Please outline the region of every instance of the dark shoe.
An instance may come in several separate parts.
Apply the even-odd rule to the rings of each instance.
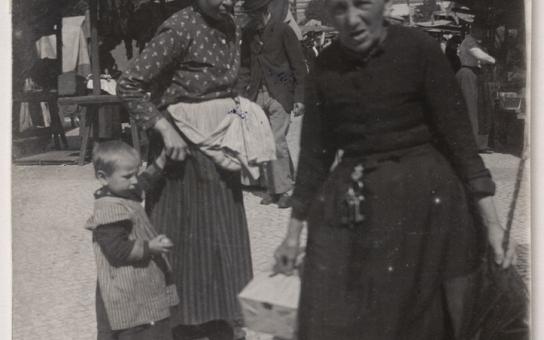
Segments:
[[[282,194],[279,199],[277,203],[278,207],[282,209],[290,208],[291,206],[291,197],[287,194]]]
[[[231,325],[227,321],[221,320],[214,320],[206,323],[202,326],[205,331],[208,340],[230,340],[234,339],[234,331]]]
[[[191,340],[202,339],[205,335],[204,331],[200,325],[179,325],[174,327],[172,331],[174,340]]]
[[[260,203],[262,205],[269,205],[274,203],[278,201],[278,199],[277,195],[266,193],[263,197]]]

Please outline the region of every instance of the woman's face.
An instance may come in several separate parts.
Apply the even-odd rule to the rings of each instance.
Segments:
[[[345,47],[356,52],[366,52],[379,41],[384,32],[384,16],[390,4],[390,0],[326,0],[326,7],[334,26],[339,32],[339,39]]]
[[[201,10],[212,18],[219,19],[224,16],[228,14],[232,14],[234,6],[236,0],[197,0],[198,5]]]

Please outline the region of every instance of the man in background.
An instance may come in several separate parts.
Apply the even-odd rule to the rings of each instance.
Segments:
[[[273,11],[274,6],[271,0],[254,0],[244,2],[243,9],[251,18],[242,35],[242,64],[250,70],[249,76],[243,87],[243,91],[246,96],[260,105],[268,116],[275,139],[277,152],[277,160],[271,162],[264,170],[264,181],[268,192],[260,203],[265,205],[275,203],[281,208],[290,208],[290,199],[289,192],[293,189],[294,179],[294,170],[286,138],[290,122],[290,114],[299,115],[303,113],[303,92],[306,67],[301,45],[293,29],[283,21],[283,14]]]

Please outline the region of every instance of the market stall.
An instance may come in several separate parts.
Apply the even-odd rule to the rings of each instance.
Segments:
[[[39,141],[43,156],[31,156],[28,160],[32,163],[55,163],[55,155],[63,156],[57,162],[65,163],[74,162],[74,153],[43,153],[51,135],[55,142],[56,149],[67,149],[68,145],[63,126],[64,115],[71,116],[72,128],[79,119],[79,134],[80,146],[76,161],[83,165],[93,141],[101,139],[122,138],[121,129],[124,120],[128,120],[130,127],[130,139],[135,147],[140,148],[140,138],[136,125],[131,122],[115,94],[115,79],[121,72],[111,52],[123,43],[127,60],[134,56],[134,47],[140,51],[153,35],[156,29],[167,16],[188,4],[189,0],[27,0],[14,5],[14,53],[13,114],[14,146],[29,144],[32,139],[19,137],[42,137]],[[49,124],[45,133],[41,131],[42,120]],[[35,101],[46,113],[35,112],[41,108],[31,106]],[[26,156],[20,147],[14,154]],[[15,160],[24,163],[25,156]]]
[[[51,139],[56,150],[80,145],[76,161],[83,165],[93,141],[103,138],[129,138],[137,148],[141,143],[140,135],[115,96],[115,79],[122,70],[112,55],[113,49],[120,49],[126,61],[143,48],[161,22],[172,13],[187,5],[191,0],[27,0],[13,3],[14,41],[13,113],[14,149],[24,149],[26,144],[48,145]],[[394,23],[417,26],[439,39],[446,37],[450,43],[461,39],[470,24],[481,24],[487,28],[483,45],[497,60],[496,67],[484,69],[483,90],[486,94],[482,107],[487,114],[483,115],[483,127],[492,137],[492,143],[495,148],[516,144],[519,137],[516,131],[523,122],[525,110],[525,44],[524,9],[522,0],[457,0],[450,2],[439,2],[442,6],[431,14],[431,20],[414,22],[407,19],[416,1],[391,14]],[[335,36],[335,32],[326,26],[311,21],[302,26],[303,43],[308,59],[314,58]],[[71,118],[71,127],[76,127],[79,119],[79,138],[69,145],[63,127],[65,118]],[[451,57],[454,70],[460,65],[455,65],[455,44],[446,45],[445,53]],[[130,126],[129,133],[121,135],[121,126]]]
[[[31,15],[23,16],[27,9],[22,2],[14,2],[13,7],[13,41],[12,114],[12,129],[14,156],[53,138],[56,148],[67,147],[67,141],[59,117],[56,103],[57,99],[57,93],[55,83],[55,75],[61,72],[62,59],[55,60],[45,57],[40,59],[40,52],[44,54],[60,54],[60,46],[40,49],[35,53],[27,53],[34,48],[34,41],[40,36],[46,35],[56,37],[60,37],[62,30],[62,23],[60,16],[54,8],[42,12],[40,17]]]
[[[481,91],[483,95],[480,107],[483,113],[480,120],[483,125],[484,133],[490,133],[490,144],[495,150],[519,153],[523,144],[526,118],[526,81],[526,29],[524,0],[488,0],[484,1],[456,0],[454,5],[463,10],[468,8],[474,15],[474,24],[485,28],[485,35],[482,45],[497,59],[494,67],[483,68]]]

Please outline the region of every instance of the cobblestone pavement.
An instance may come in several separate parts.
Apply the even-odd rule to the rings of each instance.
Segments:
[[[13,198],[13,339],[18,340],[90,340],[96,338],[94,304],[94,293],[96,278],[90,233],[83,229],[84,222],[91,212],[93,199],[92,194],[99,184],[94,180],[91,165],[81,166],[41,166],[13,167]],[[271,265],[273,251],[283,236],[289,212],[272,206],[259,206],[260,198],[250,193],[245,193],[245,201],[251,238],[255,272],[267,271]],[[514,176],[519,159],[510,155],[494,154],[485,156],[485,160],[493,173],[498,184],[497,203],[501,218],[505,221],[514,186]],[[529,235],[528,200],[527,182],[519,200],[513,234],[514,238],[527,249]],[[293,148],[295,160],[298,152],[293,145],[297,144],[299,119],[296,119],[288,139]],[[247,338],[251,340],[270,340],[269,336],[261,335],[250,332]]]

